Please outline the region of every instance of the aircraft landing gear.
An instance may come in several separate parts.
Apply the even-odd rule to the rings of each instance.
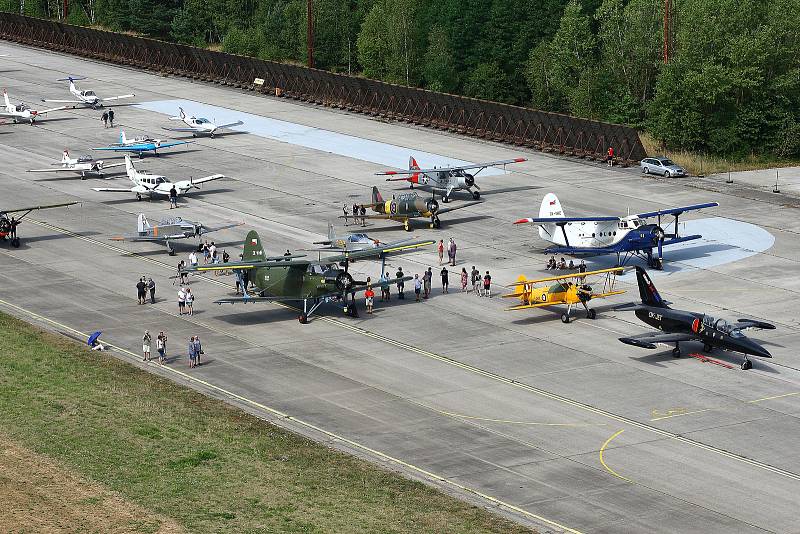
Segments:
[[[302,324],[307,324],[308,322],[308,317],[305,313],[301,313],[298,318],[299,323]]]
[[[21,243],[19,238],[17,237],[13,237],[10,242],[11,246],[14,248],[19,248]]]
[[[438,229],[441,228],[441,222],[439,218],[435,216],[431,219],[430,228],[434,228]]]
[[[703,348],[703,352],[709,353],[713,350],[713,346],[709,343],[704,343]]]
[[[589,309],[587,312],[587,318],[592,319],[592,320],[596,318],[596,310],[592,309]]]
[[[410,225],[408,220],[407,219],[403,221],[403,227],[406,232],[410,232],[411,230]]]
[[[450,199],[447,195],[443,195],[445,196],[442,196],[442,200],[444,203],[448,203]]]
[[[137,201],[141,201],[142,199],[141,194],[137,193],[136,195]]]
[[[570,317],[568,313],[562,313],[561,315],[561,319],[562,323],[568,324],[570,321]]]
[[[747,370],[752,369],[752,361],[745,357],[744,361],[741,365],[741,369],[743,370]]]
[[[479,200],[480,198],[480,192],[476,191],[473,191],[472,194],[473,199],[475,200]]]
[[[675,358],[680,358],[681,356],[681,350],[679,345],[680,344],[676,342],[676,346],[672,351],[672,356]]]

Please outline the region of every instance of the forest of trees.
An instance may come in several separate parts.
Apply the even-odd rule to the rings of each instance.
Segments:
[[[753,154],[791,158],[800,156],[800,0],[674,0],[674,46],[669,63],[663,63],[663,0],[314,0],[316,67],[430,89],[632,125],[647,131],[669,148],[737,156]],[[306,57],[306,0],[72,0],[68,22],[124,31],[278,61],[304,62]],[[36,16],[58,18],[61,0],[0,0],[0,8]]]

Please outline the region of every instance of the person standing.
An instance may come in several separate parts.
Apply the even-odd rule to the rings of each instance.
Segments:
[[[189,317],[193,315],[193,306],[194,296],[191,291],[188,287],[185,292],[185,305],[187,309]]]
[[[365,302],[368,315],[373,313],[374,294],[375,295],[371,285],[368,285],[365,294]]]
[[[195,251],[192,251],[189,255],[189,259],[190,265],[193,269],[194,268],[198,267],[199,263],[199,261],[197,255]]]
[[[201,357],[204,353],[200,340],[199,336],[194,336],[194,342],[195,362],[195,366],[199,366]]]
[[[185,309],[186,295],[186,291],[182,285],[177,293],[178,305],[179,315],[183,315]]]
[[[398,267],[398,271],[396,273],[397,285],[398,295],[398,299],[404,299],[404,281],[401,279],[405,276],[402,270],[402,267]]]
[[[491,298],[491,277],[489,271],[487,270],[485,275],[483,278],[483,289],[484,291],[483,296]]]
[[[352,207],[352,211],[353,215],[354,225],[358,225],[359,207],[358,203],[354,203]]]
[[[162,330],[158,335],[156,341],[157,349],[159,356],[159,364],[164,364],[166,356],[166,344],[167,336]]]
[[[113,109],[109,109],[108,113],[108,117],[109,127],[112,128],[114,127],[114,111]]]
[[[108,113],[106,112],[104,112],[101,117],[101,121],[102,120],[104,124],[104,128],[108,128]]]
[[[194,339],[193,335],[189,340],[188,346],[189,366],[190,368],[194,368],[195,366],[196,357]]]
[[[472,280],[473,291],[476,296],[481,296],[481,278],[480,273],[475,266],[472,266],[471,276]]]
[[[362,227],[366,227],[366,208],[364,205],[360,205],[360,213],[362,221]]]
[[[144,281],[144,278],[140,278],[139,282],[136,284],[138,304],[145,304],[146,297],[145,288],[146,290],[146,285]]]
[[[455,267],[456,263],[456,258],[457,246],[453,238],[451,237],[449,242],[448,251],[448,256],[450,260],[450,265]]]
[[[431,267],[428,267],[427,271],[424,272],[423,276],[424,298],[427,299],[429,298],[431,292],[432,280],[432,271]]]
[[[468,274],[465,267],[462,267],[461,276],[461,282],[462,292],[467,292],[467,287],[469,275]]]
[[[177,190],[173,183],[169,192],[170,209],[177,208]]]
[[[446,267],[447,266],[443,267],[440,274],[441,274],[441,279],[442,283],[443,293],[448,293],[449,277],[449,273]]]
[[[608,166],[613,167],[614,151],[613,147],[609,146],[607,153],[607,160]]]
[[[438,253],[439,265],[442,265],[443,260],[444,248],[444,244],[442,239],[441,238],[438,244]]]
[[[151,304],[155,304],[155,297],[156,285],[152,277],[149,277],[148,280],[147,284],[147,288],[149,292]]]
[[[344,203],[343,202],[342,211],[343,209],[344,222],[345,226],[348,226],[348,218],[349,214],[347,205]]]
[[[152,339],[150,333],[146,330],[144,334],[142,339],[143,361],[150,361],[151,349],[151,343]]]
[[[420,302],[420,297],[422,286],[422,282],[419,277],[418,273],[415,273],[413,283],[414,281],[414,287],[416,302]]]

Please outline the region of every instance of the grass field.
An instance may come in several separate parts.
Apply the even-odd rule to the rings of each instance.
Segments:
[[[0,350],[0,532],[37,532],[51,530],[141,532],[296,532],[301,533],[460,532],[528,532],[524,528],[430,488],[275,427],[230,406],[150,374],[107,355],[89,351],[77,343],[39,330],[0,312],[3,341]]]
[[[662,148],[659,142],[646,133],[640,131],[640,138],[648,155],[653,156],[666,156],[686,169],[690,174],[695,176],[727,173],[732,172],[794,166],[800,165],[800,160],[790,159],[781,159],[774,157],[755,155],[750,155],[737,158],[714,156],[687,151],[666,150]]]

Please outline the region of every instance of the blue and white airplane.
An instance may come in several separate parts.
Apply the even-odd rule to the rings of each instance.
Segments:
[[[705,203],[631,215],[624,217],[605,216],[583,217],[566,217],[559,201],[555,194],[549,192],[543,199],[538,217],[517,220],[514,224],[522,224],[531,223],[539,226],[539,234],[541,238],[556,245],[544,249],[546,254],[591,255],[616,254],[618,266],[624,265],[631,257],[636,256],[645,259],[650,267],[656,269],[663,269],[663,247],[692,240],[701,239],[701,235],[680,236],[678,232],[678,217],[685,212],[719,206],[716,202]],[[661,216],[674,216],[674,231],[667,234],[661,224]],[[647,219],[657,218],[657,224],[648,223]]]
[[[128,152],[137,154],[139,158],[143,158],[143,153],[151,151],[158,156],[158,150],[180,145],[188,144],[190,141],[168,141],[152,138],[146,135],[137,137],[131,139],[127,138],[124,130],[120,130],[119,143],[112,144],[106,147],[93,148],[92,150],[123,152]]]

